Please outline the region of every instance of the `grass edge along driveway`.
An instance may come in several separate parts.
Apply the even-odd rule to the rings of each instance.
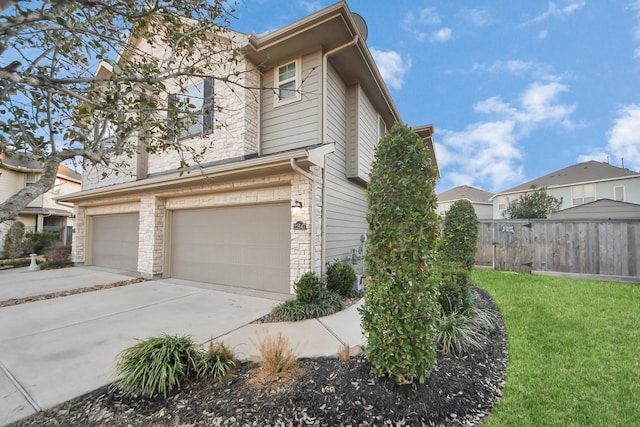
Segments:
[[[507,335],[508,359],[506,382],[501,400],[487,420],[484,426],[619,426],[640,425],[640,285],[636,284],[572,279],[487,270],[473,270],[472,282],[490,293],[503,315]]]

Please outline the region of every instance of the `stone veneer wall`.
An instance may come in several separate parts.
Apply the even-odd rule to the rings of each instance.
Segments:
[[[89,216],[98,215],[140,212],[138,261],[138,271],[144,278],[160,278],[167,272],[165,246],[167,220],[172,210],[281,202],[292,204],[297,199],[304,204],[299,214],[291,213],[290,288],[293,293],[293,284],[302,274],[313,269],[321,274],[321,237],[322,169],[313,166],[311,172],[315,178],[313,182],[298,173],[291,173],[217,184],[209,184],[185,189],[141,195],[134,202],[130,198],[109,198],[81,204],[76,207],[76,233],[73,240],[73,260],[80,263],[86,261],[87,228],[90,224]],[[306,224],[306,230],[294,230],[293,224],[299,220]],[[315,251],[311,250],[312,233],[315,233]],[[315,221],[312,225],[311,208],[315,208]],[[314,196],[315,203],[311,203]]]

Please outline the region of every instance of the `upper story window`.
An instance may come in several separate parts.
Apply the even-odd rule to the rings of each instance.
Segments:
[[[614,188],[614,199],[617,201],[625,201],[625,187],[623,186],[617,186],[615,187]]]
[[[30,186],[35,184],[37,182],[37,178],[36,174],[32,173],[27,173],[26,176],[26,186]]]
[[[299,89],[300,85],[300,78],[301,60],[297,59],[289,63],[277,67],[275,71],[275,79],[274,83],[275,89],[275,105],[283,105],[292,102],[297,101],[301,99],[301,93]]]
[[[507,197],[499,197],[498,200],[498,207],[500,211],[504,211],[507,207],[509,203],[509,198]]]
[[[572,187],[572,206],[577,206],[582,204],[589,203],[595,201],[595,184],[586,184]]]
[[[382,139],[386,134],[386,125],[384,121],[381,116],[378,116],[378,140]]]
[[[194,136],[202,136],[211,133],[213,129],[214,108],[213,95],[214,78],[206,78],[198,83],[187,88],[185,92],[178,94],[173,94],[169,96],[169,137],[171,143],[181,139]]]

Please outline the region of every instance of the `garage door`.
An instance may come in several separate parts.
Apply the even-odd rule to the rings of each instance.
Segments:
[[[135,213],[133,214],[125,214],[98,216],[92,217],[92,263],[93,265],[134,272],[137,271],[138,251],[138,239],[139,215]]]
[[[172,218],[171,259],[172,276],[176,278],[255,289],[289,293],[290,261],[290,207],[285,205],[259,206],[174,211]]]

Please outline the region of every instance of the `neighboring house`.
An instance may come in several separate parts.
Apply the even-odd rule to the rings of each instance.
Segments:
[[[353,260],[360,270],[362,240],[368,229],[366,188],[377,142],[400,116],[352,14],[342,1],[278,30],[262,35],[234,35],[244,53],[237,66],[243,86],[230,87],[205,79],[198,83],[205,92],[212,91],[217,106],[215,119],[204,114],[193,135],[182,135],[184,142],[197,147],[205,143],[211,146],[201,164],[187,173],[178,172],[179,158],[172,153],[140,154],[132,160],[129,173],[103,177],[100,169],[86,171],[83,178],[83,191],[61,199],[75,205],[77,219],[72,254],[76,262],[138,272],[145,277],[167,277],[291,294],[293,283],[307,270],[323,274],[327,262]],[[414,128],[433,152],[433,125]],[[211,126],[211,120],[224,124],[223,128]]]
[[[81,190],[81,175],[65,166],[60,165],[58,169],[54,187],[48,192],[31,201],[18,215],[18,219],[25,224],[26,231],[49,231],[59,234],[61,242],[70,243],[66,228],[73,226],[73,206],[68,203],[56,202],[54,198],[77,192]],[[42,172],[42,166],[40,162],[28,154],[21,152],[15,152],[10,156],[0,156],[0,202],[4,201],[21,189],[37,182]],[[10,225],[9,221],[0,225],[0,248],[3,248],[5,234]]]
[[[532,187],[539,188],[545,187],[550,195],[562,199],[561,211],[567,209],[603,199],[640,204],[640,173],[601,162],[593,161],[588,161],[570,166],[501,192],[493,196],[493,219],[503,219],[503,212],[511,201],[517,200],[521,195],[532,191]],[[603,204],[598,206],[603,210],[602,217],[607,218],[607,207]]]
[[[452,204],[459,200],[468,200],[473,206],[477,216],[481,220],[493,218],[493,204],[490,199],[494,194],[468,185],[462,185],[450,189],[438,194],[438,212],[441,217],[445,217]]]
[[[566,220],[605,219],[640,219],[640,204],[629,203],[607,199],[601,199],[589,203],[566,209],[550,214],[547,218],[555,220]]]

